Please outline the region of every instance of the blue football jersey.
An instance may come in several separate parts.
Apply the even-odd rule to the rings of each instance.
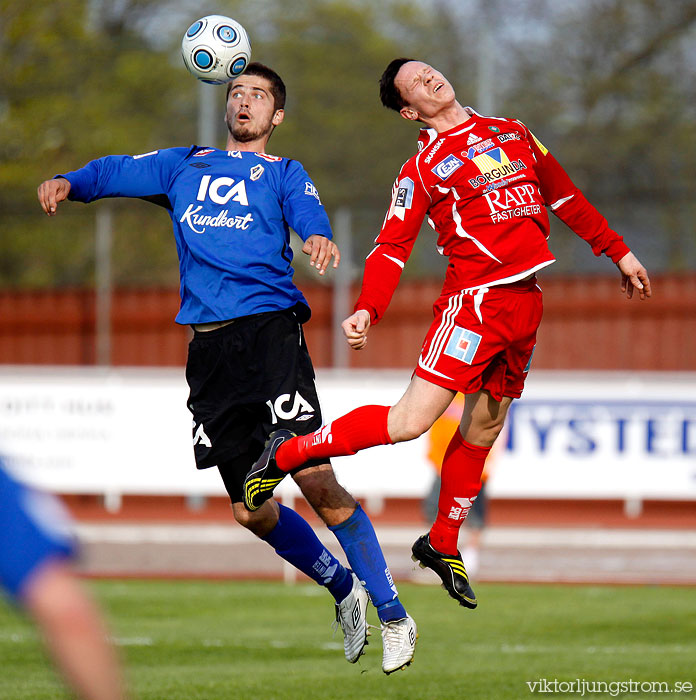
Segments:
[[[331,239],[330,223],[316,189],[300,162],[261,153],[223,150],[195,146],[188,148],[170,148],[139,155],[108,156],[92,161],[79,170],[60,175],[71,183],[69,199],[84,202],[109,197],[130,197],[146,199],[167,208],[172,220],[179,260],[181,307],[176,319],[182,325],[231,319],[257,313],[300,306],[302,320],[309,318],[309,308],[304,297],[294,284],[290,243],[290,227],[304,240],[315,233]]]
[[[46,564],[54,560],[73,557],[76,552],[76,544],[71,533],[67,514],[55,497],[28,487],[11,477],[0,461],[0,586],[14,598],[21,598],[33,577]]]

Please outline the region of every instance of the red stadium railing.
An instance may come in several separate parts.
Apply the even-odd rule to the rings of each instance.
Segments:
[[[655,277],[653,298],[646,302],[628,301],[620,295],[618,277],[541,278],[546,306],[534,359],[536,369],[651,370],[696,371],[696,274]],[[95,293],[89,289],[30,291],[0,291],[0,364],[87,365],[97,364]],[[117,289],[113,296],[111,314],[111,364],[118,366],[176,366],[185,364],[190,328],[176,325],[173,320],[179,306],[177,289]],[[403,282],[397,290],[386,317],[372,332],[365,350],[348,354],[351,368],[413,368],[425,333],[432,319],[432,303],[439,294],[440,282]],[[332,288],[325,286],[302,285],[314,314],[304,330],[316,367],[331,367],[333,352]]]

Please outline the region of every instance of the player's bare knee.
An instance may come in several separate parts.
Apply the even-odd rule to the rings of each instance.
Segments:
[[[235,511],[235,518],[238,523],[244,527],[253,531],[254,531],[256,527],[266,519],[262,518],[259,518],[256,513],[248,512]]]
[[[463,438],[468,442],[475,445],[488,446],[492,446],[502,430],[503,426],[503,421],[486,421],[484,422],[477,422],[471,424],[465,434],[463,434]]]
[[[265,503],[256,511],[248,511],[242,503],[233,503],[233,513],[236,521],[257,536],[262,537],[269,533],[275,526],[278,521],[278,507],[274,500],[270,500]]]
[[[484,432],[483,440],[484,439],[483,444],[487,446],[492,446],[499,435],[502,429],[502,425],[495,425],[497,426],[492,426]]]
[[[431,426],[425,421],[416,416],[413,416],[401,421],[389,429],[389,435],[393,442],[403,442],[413,440],[419,437],[428,430]]]
[[[394,443],[413,440],[419,437],[424,433],[432,426],[432,422],[425,416],[393,407],[389,414],[388,428],[389,436]]]
[[[299,472],[295,477],[296,482],[308,502],[322,519],[326,521],[325,511],[349,508],[354,509],[356,504],[354,499],[337,481],[334,473],[328,464],[321,467],[312,468]]]

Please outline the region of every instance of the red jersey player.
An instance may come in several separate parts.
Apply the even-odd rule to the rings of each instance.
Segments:
[[[365,346],[369,327],[384,315],[425,216],[437,234],[438,248],[449,260],[444,286],[434,306],[435,319],[427,335],[412,379],[402,398],[393,406],[362,406],[309,435],[295,438],[285,430],[272,434],[262,456],[246,477],[245,502],[249,509],[259,508],[283,474],[310,459],[352,454],[367,447],[415,439],[429,429],[459,391],[467,395],[461,421],[444,455],[437,518],[429,533],[419,538],[413,546],[414,559],[437,572],[451,596],[470,609],[477,604],[457,548],[458,532],[481,486],[481,473],[488,453],[501,430],[512,399],[520,397],[530,364],[542,311],[542,295],[534,273],[555,261],[547,245],[549,230],[548,208],[591,246],[596,255],[608,255],[621,271],[621,289],[630,299],[636,289],[642,300],[652,295],[647,272],[620,237],[578,189],[552,155],[520,121],[483,116],[459,103],[448,80],[430,65],[411,59],[394,59],[380,78],[381,102],[408,120],[423,122],[418,153],[405,163],[396,181],[391,203],[374,249],[367,257],[361,292],[352,315],[342,323],[349,344],[356,350]]]

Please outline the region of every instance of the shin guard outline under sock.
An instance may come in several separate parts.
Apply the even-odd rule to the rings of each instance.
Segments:
[[[352,590],[352,578],[349,571],[324,547],[309,524],[293,510],[278,503],[280,511],[278,523],[267,535],[261,538],[273,547],[278,555],[319,584],[327,588],[337,602],[341,602]]]
[[[338,525],[329,527],[336,537],[345,553],[351,568],[364,584],[377,611],[380,619],[384,622],[405,617],[406,612],[398,598],[398,592],[386,562],[371,522],[359,503],[353,514],[346,520]]]
[[[474,445],[464,440],[457,428],[443,459],[437,517],[430,531],[430,543],[439,553],[456,555],[459,530],[481,488],[481,475],[491,447]]]

